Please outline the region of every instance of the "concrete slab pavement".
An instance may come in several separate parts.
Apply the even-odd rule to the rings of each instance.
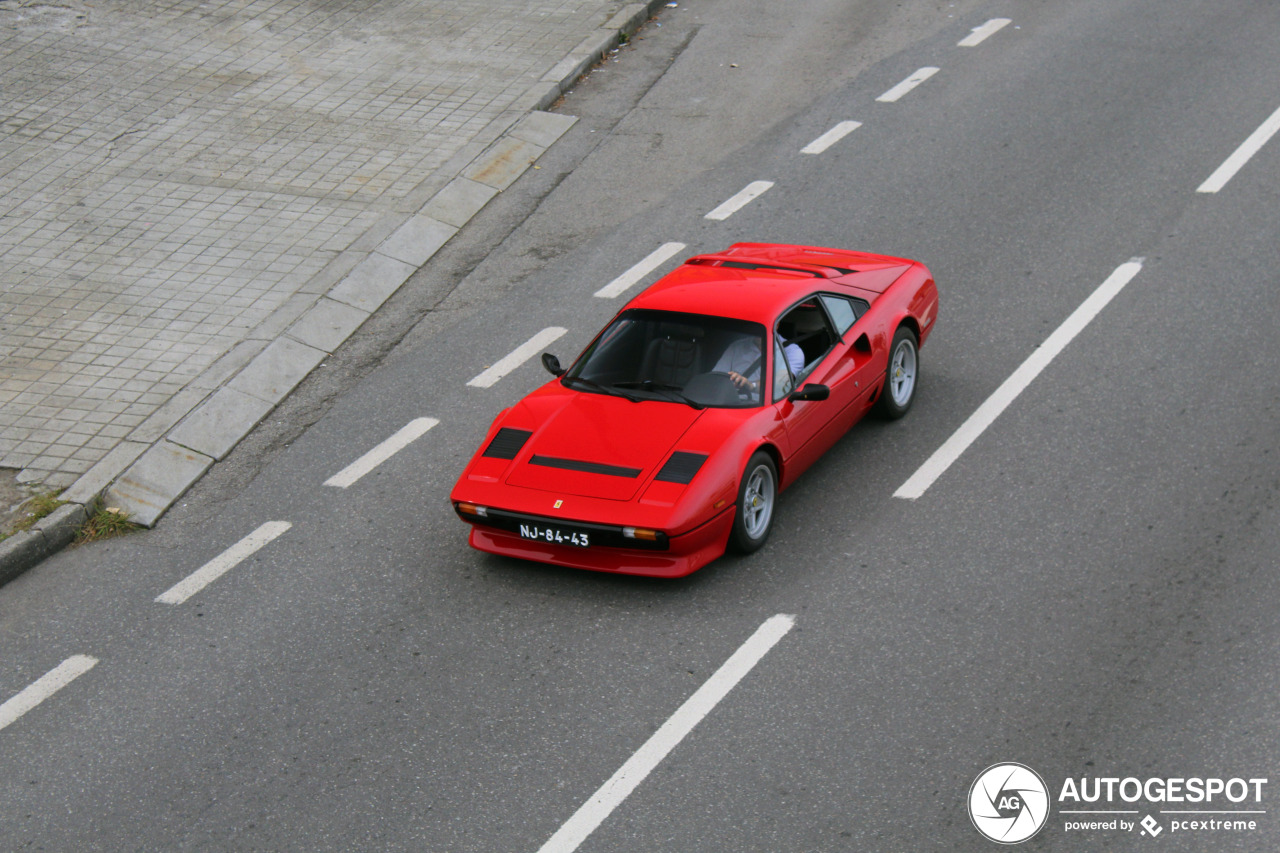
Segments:
[[[63,496],[83,506],[103,496],[149,526],[493,197],[514,182],[575,120],[543,111],[625,33],[632,33],[664,2],[465,0],[344,0],[319,6],[287,0],[50,4],[0,0],[0,351],[0,465],[30,487],[67,489]],[[22,551],[19,541],[5,541],[3,552]]]

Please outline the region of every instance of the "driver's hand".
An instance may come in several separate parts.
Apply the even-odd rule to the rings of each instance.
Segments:
[[[750,381],[744,376],[736,372],[731,371],[727,373],[729,377],[740,390],[755,390],[755,383]]]

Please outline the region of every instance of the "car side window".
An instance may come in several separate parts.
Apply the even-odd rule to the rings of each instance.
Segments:
[[[814,297],[789,310],[778,322],[777,331],[782,338],[783,350],[787,360],[791,365],[791,372],[797,382],[804,378],[834,346],[838,338],[827,317],[826,313]]]
[[[835,326],[837,334],[842,336],[856,321],[866,309],[866,305],[860,301],[856,302],[847,298],[830,294],[822,294],[820,298]]]

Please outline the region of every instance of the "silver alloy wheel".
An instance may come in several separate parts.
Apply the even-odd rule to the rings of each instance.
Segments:
[[[750,473],[744,493],[742,509],[745,533],[753,539],[758,539],[768,531],[776,494],[773,471],[766,465],[760,463]]]
[[[912,399],[917,371],[917,355],[914,343],[910,338],[902,338],[893,352],[889,372],[889,390],[894,403],[899,407],[904,407]]]

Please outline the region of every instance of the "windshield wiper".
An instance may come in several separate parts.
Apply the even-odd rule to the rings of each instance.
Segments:
[[[641,398],[635,396],[627,393],[616,386],[606,386],[591,380],[577,376],[565,376],[562,380],[565,384],[574,383],[591,390],[608,395],[615,396],[620,396],[633,402],[640,402]]]
[[[678,386],[656,382],[651,379],[635,382],[614,383],[612,387],[619,388],[636,388],[646,391],[662,393],[668,395],[668,399],[686,404],[697,410],[705,408],[703,404],[697,402],[681,393]]]

